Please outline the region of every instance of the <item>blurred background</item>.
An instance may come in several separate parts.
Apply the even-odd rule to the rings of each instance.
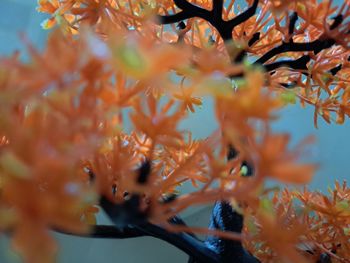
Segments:
[[[315,190],[326,191],[328,186],[333,186],[335,179],[341,181],[349,177],[348,163],[350,159],[350,144],[349,140],[350,128],[350,119],[343,125],[328,125],[323,120],[319,120],[319,129],[315,129],[313,125],[313,108],[309,107],[302,109],[298,104],[285,108],[280,114],[280,119],[273,125],[276,131],[291,133],[293,143],[296,143],[308,135],[315,135],[316,143],[308,157],[319,164],[319,169],[310,186]],[[58,256],[58,263],[85,262],[85,263],[112,262],[137,263],[142,262],[158,262],[177,263],[186,262],[187,256],[180,251],[162,241],[151,238],[141,238],[125,240],[103,240],[72,237],[55,234],[58,239],[60,248]],[[36,12],[36,0],[0,0],[0,56],[8,56],[17,50],[24,51],[24,47],[20,41],[19,34],[24,33],[33,44],[40,50],[44,47],[48,32],[43,30],[39,25],[47,16]],[[211,100],[205,99],[203,107],[182,124],[182,127],[191,128],[196,138],[206,138],[216,127]],[[201,225],[206,226],[209,220],[211,206],[187,210],[183,218],[191,225]],[[10,244],[5,236],[0,234],[0,263],[9,263],[22,262],[11,250]],[[99,223],[109,223],[102,213],[99,218]],[[22,59],[27,59],[25,52]],[[342,0],[335,1],[338,5]]]

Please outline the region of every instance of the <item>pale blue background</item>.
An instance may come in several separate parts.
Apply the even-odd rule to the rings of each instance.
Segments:
[[[341,180],[349,178],[350,145],[349,141],[350,123],[348,119],[345,125],[329,125],[320,119],[318,131],[313,126],[313,108],[301,109],[298,105],[284,109],[281,113],[281,119],[273,125],[276,131],[289,131],[293,137],[293,142],[299,141],[306,136],[312,134],[316,135],[317,143],[309,158],[318,162],[320,167],[311,185],[313,189],[326,190],[327,186],[333,184],[335,179]],[[83,262],[87,263],[110,262],[123,262],[127,263],[140,262],[161,262],[176,263],[186,262],[186,256],[181,252],[163,242],[150,238],[143,238],[135,240],[95,240],[79,238],[68,238],[58,235],[61,247],[59,258],[59,263]],[[0,55],[7,55],[18,49],[24,49],[18,37],[18,32],[25,32],[34,45],[41,49],[44,45],[47,33],[38,26],[45,16],[35,12],[35,1],[29,0],[0,0]],[[216,126],[212,109],[212,103],[206,99],[204,105],[195,115],[191,115],[190,119],[183,123],[183,127],[189,127],[198,138],[205,138]],[[9,251],[8,243],[5,237],[0,235],[0,263],[6,263],[15,262],[13,254]],[[209,208],[186,214],[187,220],[195,224],[206,224]],[[101,216],[101,220],[106,220]],[[342,1],[334,1],[339,3]]]

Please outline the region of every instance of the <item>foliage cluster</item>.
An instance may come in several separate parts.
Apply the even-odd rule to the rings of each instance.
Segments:
[[[290,135],[272,132],[271,125],[281,108],[290,103],[314,106],[314,123],[317,128],[319,116],[327,122],[343,123],[350,114],[349,61],[350,1],[334,8],[332,1],[300,0],[248,0],[241,8],[235,1],[179,0],[38,0],[38,11],[51,15],[42,25],[47,29],[54,27],[44,51],[40,53],[25,40],[31,59],[26,63],[20,61],[18,54],[0,60],[0,231],[11,234],[15,247],[28,263],[53,262],[56,251],[55,243],[49,233],[49,229],[79,235],[129,237],[138,235],[137,228],[148,224],[168,232],[204,233],[222,238],[242,241],[247,251],[263,262],[315,262],[326,255],[334,262],[348,262],[350,255],[349,239],[350,231],[350,191],[346,184],[337,184],[328,196],[318,192],[269,189],[264,185],[267,177],[285,183],[304,184],[310,181],[317,166],[302,162],[305,147],[312,141],[308,138],[293,148],[289,147]],[[178,214],[193,205],[211,204],[217,201],[226,201],[244,217],[243,233],[186,226],[174,222]],[[215,105],[215,116],[220,127],[206,139],[196,141],[189,130],[178,128],[181,122],[200,107],[204,96],[212,97]],[[121,231],[97,226],[95,216],[101,206]],[[177,187],[189,180],[196,188],[195,192],[180,194]],[[127,127],[130,121],[132,125],[131,132]]]

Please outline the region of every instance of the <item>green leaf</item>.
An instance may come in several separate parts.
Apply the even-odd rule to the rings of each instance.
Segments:
[[[258,233],[258,229],[255,221],[253,217],[248,217],[245,222],[247,227],[250,234],[254,235]]]
[[[287,91],[283,92],[280,96],[280,97],[285,104],[296,104],[296,94],[294,92],[290,91]]]
[[[248,167],[246,165],[242,165],[241,169],[240,170],[240,174],[243,176],[247,176],[248,172]]]
[[[238,90],[238,89],[242,89],[242,88],[246,87],[247,83],[247,80],[244,78],[237,78],[232,81],[233,82],[233,86]]]
[[[269,214],[275,213],[274,212],[274,208],[273,204],[271,200],[267,198],[264,198],[260,200],[260,208],[265,212]]]
[[[29,177],[30,171],[29,167],[21,160],[14,154],[10,152],[6,152],[0,156],[0,166],[4,171],[6,173],[13,176],[24,179]]]
[[[337,202],[336,207],[341,210],[345,211],[349,210],[350,206],[349,207],[349,202],[345,200],[339,202]]]
[[[147,62],[140,52],[137,48],[133,46],[122,45],[113,49],[113,54],[114,56],[117,60],[122,68],[132,74],[135,73],[133,74],[141,73],[147,69]]]
[[[349,236],[350,234],[350,228],[348,227],[347,227],[343,229],[345,235]]]

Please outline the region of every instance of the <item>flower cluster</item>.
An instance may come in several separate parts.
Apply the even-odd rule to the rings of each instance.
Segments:
[[[349,188],[345,182],[342,184],[336,181],[334,190],[330,189],[328,195],[317,192],[312,192],[306,188],[303,190],[295,190],[287,189],[276,191],[277,189],[272,194],[272,199],[266,196],[261,198],[258,209],[254,211],[246,211],[247,230],[251,235],[246,245],[251,251],[255,251],[255,255],[264,262],[282,262],[288,254],[287,259],[292,259],[301,262],[314,262],[326,255],[332,258],[332,262],[348,262],[349,256]],[[299,252],[287,246],[293,243]],[[274,228],[265,228],[269,226]]]

